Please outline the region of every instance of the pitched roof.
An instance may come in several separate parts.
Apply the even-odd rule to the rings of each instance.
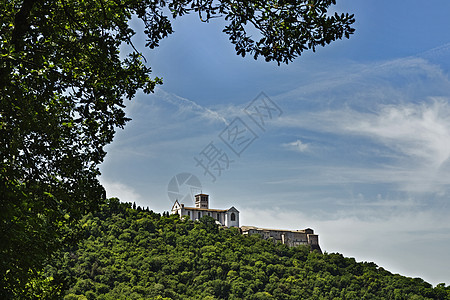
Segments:
[[[277,229],[273,229],[261,228],[253,226],[241,226],[242,231],[254,230],[263,231],[274,231],[285,232],[302,233],[306,233],[306,230],[313,230],[309,228],[308,229],[298,230]]]
[[[184,209],[189,210],[201,211],[216,212],[227,212],[228,210],[229,209],[222,210],[224,209],[208,209],[204,208],[188,207],[184,207]]]
[[[179,202],[177,201],[179,200],[176,200],[172,207],[172,211],[174,208],[178,203],[178,206],[181,206]]]

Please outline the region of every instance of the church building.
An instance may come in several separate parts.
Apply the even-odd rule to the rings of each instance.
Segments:
[[[228,209],[224,210],[218,209],[209,209],[209,195],[205,194],[196,194],[195,197],[195,207],[185,207],[184,204],[180,204],[177,199],[172,208],[171,213],[180,215],[180,217],[184,216],[188,216],[192,220],[197,220],[204,216],[209,216],[215,219],[217,223],[221,224],[222,226],[229,227],[239,227],[239,212],[236,208],[232,207]]]

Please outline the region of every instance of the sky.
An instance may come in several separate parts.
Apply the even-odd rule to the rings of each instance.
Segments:
[[[240,224],[269,228],[292,229],[313,228],[318,235],[322,250],[330,253],[337,252],[360,261],[372,261],[389,271],[411,277],[419,277],[435,285],[442,282],[450,284],[450,111],[450,4],[449,0],[419,1],[356,0],[338,0],[334,10],[356,14],[355,33],[350,39],[337,41],[314,52],[307,52],[286,66],[236,55],[233,46],[222,31],[225,21],[217,18],[205,24],[194,15],[174,20],[175,33],[162,41],[156,50],[145,49],[141,33],[134,38],[135,44],[143,53],[155,76],[162,77],[165,82],[149,95],[139,94],[127,104],[126,112],[132,119],[123,130],[119,130],[113,143],[106,148],[108,153],[101,167],[101,180],[109,195],[159,212],[170,211],[175,198],[191,207],[193,194],[200,192],[210,194],[210,207],[223,209],[235,206],[240,212]],[[140,24],[134,23],[135,30],[142,31]]]

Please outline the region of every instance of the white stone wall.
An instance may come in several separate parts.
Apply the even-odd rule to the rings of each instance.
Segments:
[[[226,212],[226,219],[225,226],[230,227],[239,227],[239,212],[233,207]]]
[[[172,214],[178,214],[182,217],[187,215],[192,221],[197,220],[205,216],[210,216],[218,222],[223,226],[230,227],[239,227],[239,212],[236,208],[232,207],[228,210],[219,210],[209,209],[206,207],[203,209],[197,209],[201,207],[194,208],[188,207],[184,207],[184,205],[180,204],[176,201],[172,208]],[[200,206],[200,201],[198,201],[198,202]],[[207,207],[207,200],[206,202],[205,202]]]

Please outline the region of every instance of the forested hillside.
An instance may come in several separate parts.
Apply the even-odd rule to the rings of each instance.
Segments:
[[[305,246],[292,248],[266,241],[255,235],[250,237],[241,235],[237,228],[225,229],[219,228],[210,217],[203,217],[199,223],[181,219],[176,215],[161,215],[141,209],[133,209],[130,204],[121,203],[116,199],[110,199],[97,214],[90,213],[82,219],[84,238],[78,247],[56,255],[46,270],[46,276],[54,277],[52,284],[61,287],[60,298],[69,299],[309,299],[450,299],[450,288],[441,284],[434,288],[421,279],[414,279],[392,274],[372,263],[359,263],[351,258],[346,258],[339,254],[321,254],[312,252]]]

